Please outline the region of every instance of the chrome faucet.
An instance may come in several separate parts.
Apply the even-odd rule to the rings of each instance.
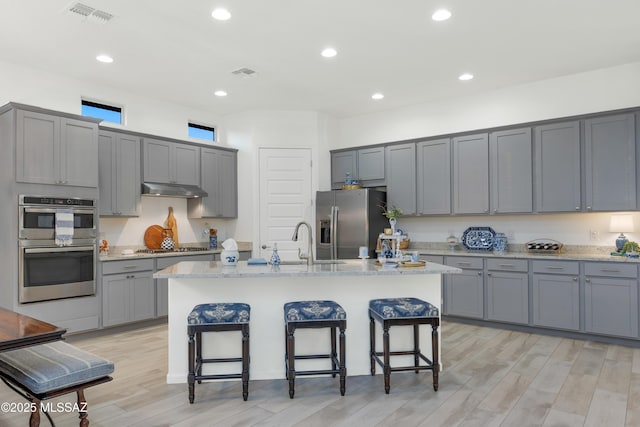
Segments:
[[[293,241],[298,241],[298,234],[300,226],[305,225],[308,231],[308,252],[306,257],[301,254],[301,250],[302,249],[298,248],[298,255],[299,259],[307,259],[307,265],[313,265],[312,240],[312,231],[311,226],[307,223],[301,220],[296,226],[292,238]]]

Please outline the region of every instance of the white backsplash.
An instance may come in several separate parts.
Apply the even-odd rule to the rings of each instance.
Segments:
[[[144,246],[144,233],[148,226],[155,225],[160,225],[164,227],[168,214],[168,208],[172,206],[178,227],[178,238],[180,244],[208,242],[209,238],[203,233],[206,224],[218,230],[219,241],[226,239],[232,220],[202,219],[191,219],[187,217],[187,199],[176,198],[143,196],[141,206],[141,215],[135,218],[101,217],[99,223],[100,239],[106,239],[110,246]]]

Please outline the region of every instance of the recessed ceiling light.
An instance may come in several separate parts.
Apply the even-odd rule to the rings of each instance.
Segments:
[[[440,9],[438,10],[432,14],[432,20],[437,21],[443,21],[447,20],[452,16],[451,12],[445,9]]]
[[[111,63],[114,61],[113,58],[107,55],[101,54],[96,57],[96,60],[100,62],[107,63]]]
[[[215,95],[219,97],[223,97],[227,96],[227,92],[223,90],[218,90],[214,92],[214,96]]]
[[[467,73],[463,73],[465,74],[461,74],[458,78],[462,81],[466,81],[470,80],[474,78],[473,74]]]
[[[214,10],[213,10],[211,15],[214,19],[224,21],[230,19],[231,15],[229,11],[223,8],[218,8]]]
[[[380,100],[384,98],[384,95],[381,93],[375,93],[370,97],[375,100]]]
[[[328,58],[334,57],[337,55],[337,51],[333,48],[325,48],[321,53],[322,56]]]

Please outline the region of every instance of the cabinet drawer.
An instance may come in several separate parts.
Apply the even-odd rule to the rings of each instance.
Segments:
[[[212,261],[213,259],[212,254],[199,254],[201,255],[183,256],[177,256],[163,257],[157,258],[157,270],[160,270],[183,261]]]
[[[637,265],[635,264],[624,264],[616,262],[594,262],[596,263],[585,262],[585,275],[590,276],[619,277],[636,278],[638,274]]]
[[[151,258],[137,258],[137,259],[113,261],[107,261],[102,263],[102,274],[114,274],[127,273],[137,271],[153,271],[154,267],[154,260]]]
[[[444,258],[443,256],[433,255],[419,255],[419,258],[422,260],[435,263],[442,264],[444,263]]]
[[[479,257],[459,257],[445,257],[445,263],[446,265],[464,269],[483,269],[483,258]]]
[[[571,261],[533,261],[532,265],[534,273],[561,274],[574,275],[579,275],[579,263]]]
[[[487,269],[490,270],[509,271],[528,272],[528,264],[527,260],[515,259],[487,259]]]

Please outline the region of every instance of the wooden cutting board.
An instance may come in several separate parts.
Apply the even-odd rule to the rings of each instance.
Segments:
[[[165,231],[163,227],[159,225],[152,225],[145,230],[144,237],[144,243],[148,249],[160,249],[163,240],[165,236]]]

